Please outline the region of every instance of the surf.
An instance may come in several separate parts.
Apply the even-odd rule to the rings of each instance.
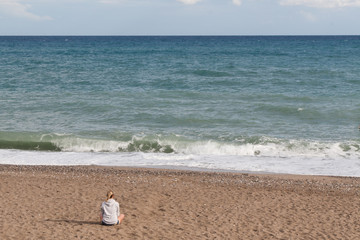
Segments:
[[[198,155],[247,156],[282,157],[294,157],[299,156],[333,158],[360,158],[360,140],[346,141],[326,141],[299,139],[284,139],[266,136],[237,136],[227,137],[221,136],[205,137],[201,139],[188,136],[172,134],[167,135],[161,134],[141,134],[121,133],[96,137],[94,133],[87,137],[74,134],[42,133],[22,133],[0,132],[0,149],[7,149],[37,151],[60,152],[89,152],[130,153],[134,152],[147,153],[180,154],[190,155],[194,154]]]

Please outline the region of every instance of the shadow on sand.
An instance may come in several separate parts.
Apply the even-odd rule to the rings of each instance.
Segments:
[[[85,225],[83,224],[88,225],[101,225],[101,223],[97,221],[87,221],[75,220],[61,219],[55,220],[47,219],[43,221],[50,222],[55,222],[62,223],[60,222],[74,224]]]

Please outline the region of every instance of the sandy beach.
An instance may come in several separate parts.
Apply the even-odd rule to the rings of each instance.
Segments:
[[[1,214],[0,225],[0,239],[191,239],[360,239],[360,178],[313,176],[281,175],[207,172],[172,170],[85,166],[66,167],[58,166],[28,166],[0,165],[0,210]],[[120,203],[121,211],[126,216],[124,222],[119,226],[103,226],[99,224],[100,205],[109,189],[115,191],[115,199]]]

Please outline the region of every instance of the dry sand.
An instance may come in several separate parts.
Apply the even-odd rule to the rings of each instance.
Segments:
[[[360,178],[280,175],[258,175],[235,173],[201,172],[191,171],[84,166],[79,167],[45,166],[18,166],[0,165],[0,239],[178,239],[360,239]],[[126,216],[124,222],[119,226],[103,226],[99,224],[100,205],[108,189],[115,191],[115,198],[120,204],[121,210]]]

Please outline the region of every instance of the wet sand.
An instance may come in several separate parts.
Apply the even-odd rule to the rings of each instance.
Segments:
[[[0,239],[186,239],[360,239],[360,178],[264,174],[260,175],[243,173],[207,172],[172,170],[85,166],[28,166],[0,165]],[[99,224],[100,205],[109,189],[115,191],[115,199],[120,203],[121,213],[125,213],[125,219],[120,226],[103,226]]]

